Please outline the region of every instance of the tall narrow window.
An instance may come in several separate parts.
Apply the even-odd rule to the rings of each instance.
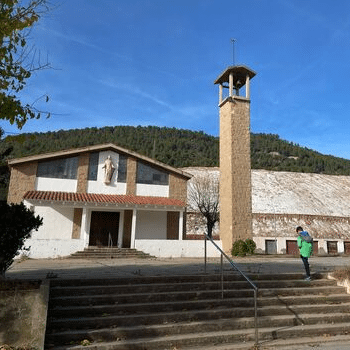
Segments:
[[[127,157],[123,155],[119,155],[118,173],[118,176],[117,181],[120,182],[124,183],[126,182],[127,172]]]
[[[97,152],[90,154],[89,163],[89,169],[88,176],[88,180],[95,181],[97,180],[98,168],[99,157],[99,153]]]

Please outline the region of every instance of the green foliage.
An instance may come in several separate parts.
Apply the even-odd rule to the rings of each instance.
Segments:
[[[248,254],[252,255],[255,252],[256,246],[255,242],[251,239],[246,239],[245,241],[241,240],[238,240],[233,243],[231,253],[232,256],[238,256],[242,257],[247,255]]]
[[[17,136],[8,136],[0,142],[0,165],[6,166],[6,159],[27,156],[73,148],[106,143],[112,143],[155,159],[169,165],[176,167],[210,167],[219,166],[219,138],[200,132],[173,128],[150,126],[143,127],[139,126],[110,126],[102,128],[91,128],[68,130],[61,130],[52,132],[24,134]],[[277,171],[316,173],[334,175],[350,175],[350,160],[324,155],[317,152],[280,139],[278,135],[264,134],[251,134],[251,163],[252,169],[261,169]],[[6,188],[7,184],[0,184],[0,199],[5,199]],[[2,157],[1,153],[5,152],[11,147],[11,152]]]
[[[247,253],[251,255],[253,255],[255,252],[256,247],[256,243],[251,239],[247,238],[249,239],[246,239],[245,243],[247,248]]]
[[[234,242],[232,247],[231,254],[233,256],[240,256],[242,257],[246,255],[247,253],[247,247],[246,242],[245,242],[242,240],[238,240]]]
[[[278,135],[266,134],[252,134],[251,141],[251,161],[253,169],[261,169],[279,171],[314,173],[333,175],[350,175],[350,161],[346,159],[321,154],[308,148],[302,147],[292,142],[281,140]]]
[[[26,81],[31,75],[33,71],[47,67],[47,64],[42,65],[40,59],[34,63],[35,58],[27,47],[27,42],[28,28],[32,27],[38,20],[43,10],[46,9],[46,0],[31,0],[22,4],[17,0],[2,0],[0,3],[0,119],[8,120],[12,124],[16,124],[18,128],[22,128],[27,120],[33,118],[40,118],[40,112],[35,109],[32,105],[26,104],[22,104],[18,96],[21,91],[26,85]]]
[[[25,207],[23,203],[19,204],[8,204],[0,201],[0,276],[4,274],[6,270],[10,267],[13,262],[14,258],[24,246],[25,240],[30,237],[33,230],[37,230],[42,224],[42,218],[33,214],[29,209]]]

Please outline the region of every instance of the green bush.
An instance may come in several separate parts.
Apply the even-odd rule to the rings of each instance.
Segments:
[[[233,244],[231,252],[232,256],[245,256],[248,254],[254,254],[256,247],[256,246],[255,242],[251,239],[246,239],[246,241],[240,240],[235,241]]]
[[[247,253],[247,247],[246,243],[242,240],[238,240],[233,243],[233,244],[231,252],[232,256],[245,256]]]
[[[247,253],[253,255],[255,252],[256,247],[256,243],[251,239],[247,238],[245,242],[247,247]]]

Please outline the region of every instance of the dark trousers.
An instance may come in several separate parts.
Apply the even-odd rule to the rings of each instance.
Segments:
[[[307,278],[308,277],[310,277],[310,270],[308,260],[308,258],[306,257],[301,256],[301,258],[303,262],[305,269]]]

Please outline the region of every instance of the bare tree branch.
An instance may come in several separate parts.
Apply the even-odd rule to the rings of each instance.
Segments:
[[[189,181],[188,194],[188,204],[190,209],[197,212],[200,212],[205,219],[206,218],[208,235],[211,237],[213,228],[215,224],[219,219],[219,178],[212,173],[207,171],[194,177]]]

